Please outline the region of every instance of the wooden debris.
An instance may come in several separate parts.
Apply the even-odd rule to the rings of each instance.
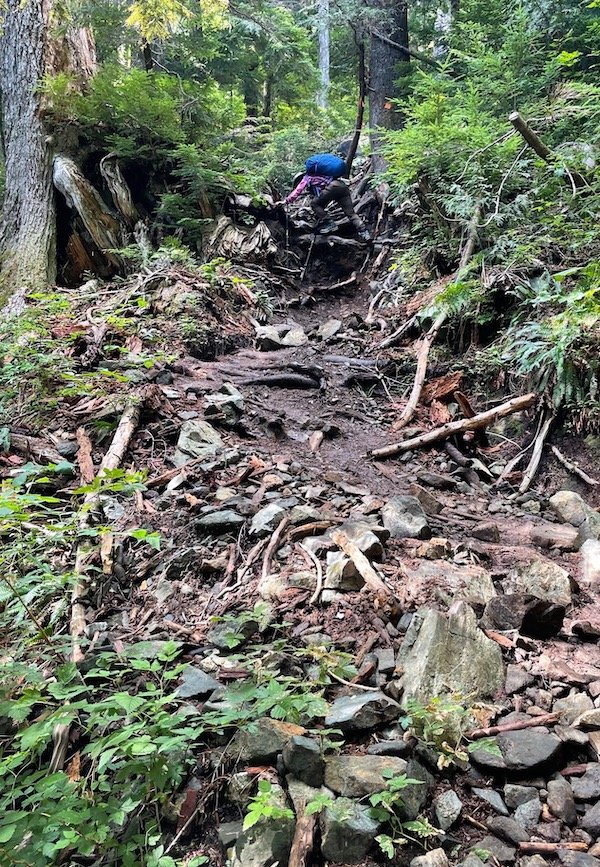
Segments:
[[[394,456],[416,448],[427,446],[461,433],[486,427],[495,422],[499,419],[526,409],[534,405],[538,396],[534,393],[530,393],[512,399],[492,409],[478,414],[472,418],[451,422],[438,428],[413,438],[368,452],[368,456],[375,458],[382,458]]]
[[[11,447],[16,451],[32,457],[36,460],[46,463],[59,464],[63,459],[59,452],[50,446],[44,441],[38,438],[10,432],[10,441]]]
[[[77,460],[80,470],[81,480],[83,484],[90,484],[95,477],[95,470],[92,458],[92,443],[87,433],[83,427],[79,427],[76,432],[76,438],[79,448],[77,454]]]
[[[357,570],[364,580],[369,589],[378,596],[385,598],[391,596],[391,591],[374,569],[367,558],[360,550],[356,544],[341,530],[334,530],[330,534],[332,540],[353,562]]]
[[[538,136],[518,111],[513,111],[509,116],[509,121],[532,150],[547,163],[552,163],[556,161],[556,156]],[[574,170],[568,170],[568,174],[572,183],[575,188],[587,186],[587,183],[580,173]]]
[[[551,450],[555,456],[564,467],[571,472],[576,475],[589,485],[592,486],[596,486],[600,485],[600,480],[591,477],[576,464],[568,459],[566,457],[556,446],[552,445]]]
[[[317,817],[317,814],[309,815],[303,813],[298,819],[296,824],[294,836],[288,862],[288,867],[307,867],[313,848]]]
[[[423,387],[421,399],[424,404],[428,404],[435,400],[442,400],[451,396],[457,390],[464,375],[464,371],[455,371],[432,380]]]
[[[527,842],[523,841],[518,843],[519,852],[525,854],[556,854],[560,851],[564,850],[584,852],[588,852],[589,846],[587,843],[578,841],[571,842],[563,841],[556,843],[551,842],[531,841]]]
[[[519,493],[525,493],[529,488],[537,471],[541,458],[544,444],[554,420],[554,416],[547,411],[541,417],[536,436],[534,442],[532,455],[529,462],[518,490]]]
[[[265,581],[270,573],[270,568],[271,560],[279,545],[289,523],[289,518],[284,516],[273,533],[266,550],[263,558],[262,571],[262,580]]]
[[[553,713],[548,713],[526,720],[507,723],[489,727],[472,730],[465,735],[468,739],[475,740],[486,737],[494,736],[501,733],[515,731],[557,722],[559,719],[559,714]]]

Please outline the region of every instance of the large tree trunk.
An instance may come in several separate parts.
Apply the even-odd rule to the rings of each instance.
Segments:
[[[408,13],[406,0],[371,0],[371,9],[378,10],[377,24],[372,28],[370,42],[369,77],[369,123],[371,131],[371,144],[373,156],[373,166],[376,173],[385,169],[385,161],[381,153],[381,140],[379,129],[397,129],[402,126],[403,116],[393,101],[400,96],[397,83],[409,70],[408,40]],[[388,38],[384,41],[378,34],[382,34]]]
[[[328,104],[328,94],[330,83],[330,43],[329,0],[319,0],[318,7],[319,56],[320,88],[317,101],[320,108],[326,109]]]
[[[0,290],[5,294],[21,287],[40,289],[55,281],[56,274],[56,223],[50,145],[41,118],[38,88],[45,71],[44,9],[42,0],[5,0],[2,10],[2,30],[0,38],[0,81],[3,141],[6,177],[5,186],[6,191],[0,223]]]

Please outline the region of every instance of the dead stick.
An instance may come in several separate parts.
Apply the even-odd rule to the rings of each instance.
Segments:
[[[522,841],[518,843],[519,853],[533,854],[538,853],[542,854],[547,853],[555,853],[564,850],[587,852],[590,846],[583,842],[576,841],[574,842],[567,842],[563,841],[558,843],[546,842],[538,842],[534,841],[528,842]]]
[[[537,395],[532,393],[512,398],[512,399],[494,408],[478,414],[472,418],[451,422],[419,436],[375,450],[369,452],[368,456],[375,458],[383,458],[398,455],[416,448],[424,447],[449,438],[453,435],[489,426],[499,419],[531,407],[537,401]]]
[[[321,564],[319,560],[313,552],[301,545],[299,545],[302,551],[314,565],[316,570],[316,585],[315,590],[309,600],[309,604],[312,605],[316,604],[319,600],[322,591],[323,583],[323,572]]]
[[[280,543],[282,536],[286,529],[289,523],[289,518],[284,516],[276,529],[273,533],[264,555],[262,567],[262,580],[265,581],[269,575],[271,560]]]
[[[576,464],[567,459],[556,446],[552,445],[551,449],[554,455],[565,468],[576,475],[589,485],[594,486],[600,485],[600,481],[591,477]]]
[[[528,490],[536,474],[541,458],[544,444],[549,432],[551,426],[554,420],[554,416],[547,414],[542,422],[534,444],[533,451],[528,465],[526,469],[521,483],[519,487],[519,493],[523,493]]]
[[[92,458],[92,443],[87,433],[83,427],[79,427],[76,432],[76,440],[78,444],[77,461],[80,469],[81,479],[84,484],[90,484],[93,480],[95,476],[95,471]]]
[[[302,814],[298,819],[288,861],[288,867],[306,867],[312,851],[317,817],[316,814],[310,815]]]
[[[552,163],[556,161],[556,156],[539,137],[520,114],[519,112],[515,111],[509,115],[509,121],[533,151],[547,163]],[[586,186],[586,181],[577,171],[570,171],[570,174],[576,187]]]
[[[376,595],[380,596],[389,597],[392,593],[375,571],[365,556],[354,542],[343,532],[339,530],[335,530],[330,533],[331,540],[351,559],[367,585]]]
[[[79,642],[86,629],[84,599],[88,584],[85,565],[91,550],[87,544],[80,543],[77,550],[74,571],[78,577],[72,589],[71,598],[71,612],[70,631],[72,642],[72,661],[76,663],[84,660]],[[129,400],[123,412],[109,449],[101,462],[97,477],[101,478],[108,471],[116,469],[121,461],[139,421],[141,410],[141,400],[136,396]],[[85,497],[80,512],[79,529],[83,530],[88,526],[92,509],[99,498],[98,492],[89,492]]]
[[[483,728],[473,730],[467,733],[466,737],[472,740],[493,736],[506,732],[515,731],[547,724],[557,722],[560,715],[553,713],[549,713],[526,720],[509,723]]]
[[[476,828],[482,831],[488,832],[489,830],[487,826],[480,822],[471,815],[465,814],[463,817],[466,822]]]

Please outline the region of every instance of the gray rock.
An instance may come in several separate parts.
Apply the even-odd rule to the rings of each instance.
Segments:
[[[340,729],[344,732],[367,730],[398,718],[402,712],[399,704],[381,692],[363,692],[353,695],[341,696],[332,703],[325,721],[326,727]]]
[[[437,797],[434,801],[434,813],[437,827],[446,832],[459,818],[463,808],[463,803],[453,790],[448,790]]]
[[[541,855],[537,854],[532,856],[526,856],[519,859],[519,867],[549,867],[547,862]]]
[[[244,407],[244,400],[242,395],[236,387],[231,383],[225,382],[217,392],[212,394],[207,395],[204,411],[204,416],[209,421],[231,427],[238,423],[243,413]]]
[[[567,867],[600,867],[600,860],[589,853],[565,850],[558,850],[558,856],[561,863]]]
[[[285,767],[298,780],[316,787],[322,786],[323,778],[323,762],[319,743],[312,739],[298,735],[291,738],[285,745],[282,752],[282,756]]]
[[[600,541],[589,539],[584,542],[580,549],[581,557],[581,569],[585,583],[591,586],[596,586],[600,580]]]
[[[298,505],[293,507],[290,514],[290,522],[293,526],[297,526],[316,521],[322,519],[323,516],[320,510],[306,505]]]
[[[497,644],[486,637],[477,626],[474,610],[465,603],[460,602],[455,604],[446,617],[435,610],[420,611],[413,617],[400,651],[399,660],[405,672],[400,681],[403,691],[403,701],[412,698],[427,700],[433,696],[455,692],[475,698],[494,695],[504,681],[504,672],[501,651]]]
[[[432,534],[424,511],[418,499],[412,496],[405,495],[391,498],[382,508],[383,523],[393,538],[406,538],[429,539]]]
[[[180,684],[176,691],[176,695],[180,698],[190,698],[207,695],[220,687],[220,683],[200,669],[189,664],[182,672]]]
[[[394,756],[404,758],[409,757],[411,750],[411,745],[406,741],[401,739],[397,740],[388,740],[380,741],[370,745],[367,749],[367,754],[371,755],[386,756]]]
[[[507,594],[494,597],[487,603],[481,623],[483,627],[504,631],[515,629],[524,635],[535,638],[548,638],[557,634],[562,627],[565,614],[565,607],[548,601],[539,599],[528,594]]]
[[[442,848],[436,848],[422,855],[414,857],[410,862],[410,867],[448,867],[449,862],[445,852]]]
[[[575,825],[577,817],[573,790],[567,780],[560,776],[548,782],[547,787],[548,794],[546,803],[551,813],[568,825]]]
[[[319,326],[316,332],[316,337],[324,341],[327,341],[337,334],[342,327],[342,321],[335,318],[331,318]]]
[[[534,677],[517,665],[509,664],[507,668],[505,686],[505,691],[507,695],[512,695],[521,691],[534,682]]]
[[[492,789],[480,788],[473,788],[472,791],[475,795],[489,804],[496,812],[502,816],[508,816],[509,812],[502,798],[499,793]]]
[[[372,845],[375,835],[379,833],[381,825],[370,816],[369,808],[346,798],[337,798],[331,807],[327,807],[320,816],[321,838],[321,853],[326,861],[350,864],[361,864]]]
[[[240,821],[225,822],[220,824],[218,828],[218,836],[221,843],[224,848],[228,848],[235,843],[242,833],[243,821],[239,820]]]
[[[219,450],[223,448],[224,444],[220,435],[208,422],[198,419],[193,419],[184,422],[181,427],[173,461],[177,467],[186,463],[192,458],[213,458]]]
[[[506,816],[495,816],[487,819],[486,824],[489,829],[494,835],[507,842],[517,846],[519,842],[525,842],[531,840],[531,834],[526,830],[515,820]]]
[[[484,863],[473,851],[467,855],[465,859],[458,864],[457,867],[485,867]]]
[[[571,786],[575,799],[579,801],[592,801],[600,798],[600,764],[591,764],[588,768],[584,775],[578,778],[573,779]]]
[[[327,553],[327,564],[324,585],[325,589],[335,589],[343,591],[359,591],[364,585],[364,580],[357,570],[353,561],[342,553],[337,551]]]
[[[587,809],[580,823],[581,828],[587,831],[594,837],[600,836],[600,801],[593,806]]]
[[[258,326],[256,329],[256,346],[259,351],[270,351],[280,349],[282,345],[282,343],[279,331],[277,327],[270,325],[265,326]]]
[[[273,533],[281,521],[285,514],[285,509],[274,502],[262,508],[253,518],[250,527],[250,535],[265,536]]]
[[[407,767],[407,762],[400,758],[365,755],[344,755],[330,757],[325,760],[324,782],[327,787],[336,793],[346,797],[362,797],[387,788],[388,778],[383,774],[391,771],[398,775],[405,774]]]
[[[271,867],[275,863],[283,864],[287,863],[295,828],[295,819],[286,817],[270,818],[263,817],[254,826],[243,832],[236,841],[231,867]],[[279,786],[273,785],[272,792],[274,800],[282,807],[287,806],[285,794]]]
[[[575,725],[586,730],[590,729],[593,730],[600,728],[600,708],[595,708],[584,712],[575,722]]]
[[[434,778],[424,766],[415,759],[409,759],[406,770],[406,774],[408,778],[420,781],[419,785],[411,785],[402,791],[402,803],[397,806],[397,812],[402,821],[416,820],[430,800],[430,794],[435,782]]]
[[[474,526],[470,532],[470,535],[479,540],[494,543],[500,542],[500,532],[497,524],[493,522],[484,522]]]
[[[530,594],[538,598],[567,607],[572,602],[569,575],[567,571],[552,561],[541,557],[527,564],[522,564],[508,574],[507,579],[503,582],[506,593],[519,593]]]
[[[494,836],[490,835],[485,837],[480,841],[474,844],[471,849],[482,850],[489,853],[494,858],[501,863],[509,863],[515,860],[516,853],[516,849],[512,847],[500,840]]]
[[[554,713],[558,713],[560,716],[561,723],[568,726],[575,722],[579,716],[594,707],[592,699],[585,693],[572,689],[569,695],[564,698],[554,701],[552,709]]]
[[[532,728],[502,733],[496,736],[496,743],[500,751],[500,755],[482,750],[474,750],[471,754],[471,759],[478,765],[491,770],[496,769],[531,772],[540,769],[559,758],[562,748],[562,742],[558,737],[543,727]],[[516,721],[522,719],[531,719],[527,715],[519,714],[509,714],[502,722]]]
[[[368,559],[380,562],[384,555],[383,543],[389,538],[389,533],[385,528],[363,521],[350,521],[341,525],[339,529],[343,532],[356,544],[359,549]]]
[[[533,800],[539,800],[539,794],[537,789],[533,786],[525,786],[507,783],[504,787],[504,800],[509,809],[513,810],[519,806]]]
[[[403,580],[404,586],[413,598],[427,597],[433,587],[437,596],[449,606],[455,601],[462,600],[475,605],[484,605],[497,594],[490,573],[478,566],[467,564],[454,564],[444,560],[421,560],[413,564],[404,565],[405,576]],[[431,544],[425,541],[424,545]]]
[[[375,656],[377,660],[377,673],[388,674],[394,671],[395,667],[395,654],[393,648],[383,648],[375,651]]]
[[[286,775],[286,780],[288,795],[293,805],[294,810],[297,816],[304,812],[304,807],[317,796],[322,795],[326,796],[333,801],[334,796],[330,790],[323,786],[316,788],[301,781],[290,775]]]
[[[305,734],[305,729],[297,725],[263,717],[256,721],[251,729],[238,731],[227,748],[228,755],[251,764],[271,764],[275,762],[277,756],[292,737]]]
[[[559,491],[549,499],[549,505],[561,520],[579,528],[582,536],[587,539],[600,539],[600,515],[593,509],[577,494],[571,491]]]
[[[228,801],[237,806],[243,811],[246,811],[256,787],[256,778],[253,774],[243,771],[232,774],[229,780],[226,791],[226,797]]]
[[[162,574],[158,579],[155,587],[150,591],[159,604],[161,604],[171,597],[175,591],[173,584]]]
[[[288,347],[299,347],[308,343],[308,337],[301,327],[292,327],[281,339],[281,345]]]
[[[232,510],[226,509],[210,512],[195,520],[194,525],[196,530],[201,533],[208,533],[212,535],[222,535],[240,528],[244,524],[246,519]]]
[[[542,810],[542,805],[539,796],[534,799],[528,801],[518,806],[514,813],[514,819],[524,828],[531,831],[535,830],[538,824]]]

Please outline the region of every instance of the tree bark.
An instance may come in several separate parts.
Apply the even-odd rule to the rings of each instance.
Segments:
[[[330,39],[329,16],[329,0],[319,0],[318,5],[319,56],[320,89],[318,94],[317,103],[320,108],[326,109],[328,105],[328,94],[330,83]]]
[[[42,0],[6,0],[2,14],[0,44],[0,81],[3,142],[6,176],[5,187],[6,191],[0,223],[1,288],[10,293],[23,285],[29,289],[42,289],[54,282],[56,275],[56,219],[52,176],[50,144],[41,118],[39,86],[45,72],[44,7]]]
[[[403,125],[403,114],[392,102],[400,96],[396,82],[409,70],[407,3],[403,0],[371,0],[370,8],[373,12],[377,11],[379,18],[378,29],[387,37],[385,41],[372,30],[370,40],[369,79],[369,120],[374,172],[385,170],[386,164],[381,152],[381,141],[380,130],[397,129]]]
[[[357,72],[359,91],[357,110],[356,123],[353,138],[346,159],[346,177],[350,176],[354,159],[357,151],[364,122],[364,116],[367,93],[367,78],[365,56],[365,46],[363,37],[355,30],[354,35],[358,53],[358,70]]]

